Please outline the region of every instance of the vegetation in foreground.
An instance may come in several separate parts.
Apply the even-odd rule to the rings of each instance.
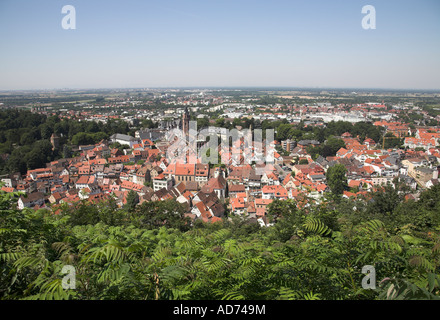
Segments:
[[[440,284],[438,275],[440,263],[440,185],[422,193],[419,201],[405,200],[401,190],[388,187],[382,192],[372,193],[367,200],[349,200],[334,197],[318,205],[300,206],[292,200],[272,202],[268,215],[275,224],[269,228],[238,217],[213,224],[197,222],[193,225],[185,218],[183,208],[175,201],[152,202],[120,209],[112,201],[99,204],[79,203],[74,207],[63,206],[56,215],[45,209],[20,211],[15,208],[17,193],[0,193],[0,299],[131,299],[253,299],[257,300],[286,299],[438,299]],[[376,273],[376,289],[362,289],[362,268],[366,265],[374,266]],[[76,289],[62,289],[62,279],[66,274],[61,272],[64,265],[73,265],[76,271]]]

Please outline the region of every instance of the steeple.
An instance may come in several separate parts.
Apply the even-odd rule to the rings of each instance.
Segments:
[[[53,148],[51,149],[54,150],[56,149],[59,148],[59,142],[60,138],[54,133],[53,133],[50,138],[50,142],[51,142]]]
[[[189,128],[190,115],[187,107],[185,107],[182,119],[182,129],[184,134],[188,136]]]

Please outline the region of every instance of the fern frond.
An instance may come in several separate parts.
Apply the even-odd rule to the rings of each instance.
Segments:
[[[323,236],[327,236],[331,234],[332,230],[328,227],[321,221],[318,219],[312,217],[308,217],[303,225],[304,229],[308,232],[315,233]]]

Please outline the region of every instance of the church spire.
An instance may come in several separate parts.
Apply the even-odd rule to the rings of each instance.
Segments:
[[[188,135],[189,131],[189,127],[190,115],[187,107],[185,105],[185,107],[182,119],[182,129],[184,134],[187,135]]]

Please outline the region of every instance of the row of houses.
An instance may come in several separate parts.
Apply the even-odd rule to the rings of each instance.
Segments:
[[[341,136],[346,146],[338,150],[335,157],[318,157],[314,161],[307,151],[307,146],[317,146],[319,142],[312,140],[303,140],[296,143],[289,156],[281,156],[277,151],[267,164],[249,163],[241,153],[236,157],[224,157],[229,160],[221,166],[214,167],[197,161],[172,161],[165,156],[170,142],[153,143],[150,139],[130,138],[123,135],[113,135],[110,141],[125,144],[128,148],[111,148],[106,140],[94,145],[79,147],[81,154],[77,157],[49,162],[46,167],[28,171],[24,177],[13,175],[2,178],[4,191],[19,191],[26,193],[28,197],[21,197],[18,204],[19,209],[27,207],[38,208],[50,204],[71,203],[82,200],[100,201],[113,197],[121,207],[125,205],[129,192],[137,192],[140,202],[172,199],[186,206],[188,217],[215,222],[222,218],[227,210],[232,214],[241,215],[257,220],[262,226],[267,223],[268,206],[275,200],[295,199],[300,205],[307,205],[312,201],[319,202],[329,189],[326,182],[326,170],[336,164],[343,164],[347,169],[347,177],[350,190],[344,193],[345,197],[357,196],[385,184],[391,184],[397,178],[406,183],[413,189],[430,187],[438,183],[438,170],[434,163],[440,162],[440,155],[436,148],[429,148],[425,151],[405,150],[381,150],[376,142],[368,137],[361,142],[347,132]],[[229,154],[235,154],[234,148],[248,151],[252,157],[265,152],[268,146],[265,142],[258,146],[247,146],[245,140],[239,140],[227,150],[219,147],[218,152],[222,158]],[[415,139],[438,139],[437,132],[418,130]],[[273,141],[268,145],[272,147],[280,143]]]

